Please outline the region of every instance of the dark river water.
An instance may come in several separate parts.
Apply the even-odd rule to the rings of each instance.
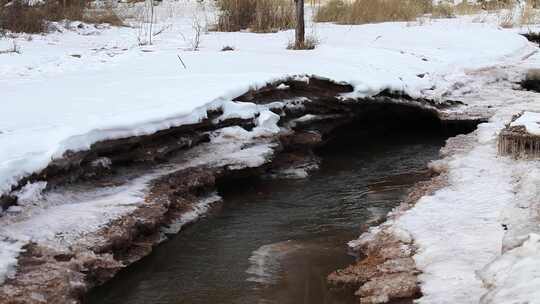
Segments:
[[[354,257],[348,254],[346,242],[357,237],[366,226],[382,218],[392,207],[396,206],[415,182],[426,179],[426,164],[437,157],[446,137],[437,135],[405,133],[380,136],[367,140],[355,139],[335,149],[327,149],[319,153],[322,158],[321,169],[305,180],[254,180],[229,183],[220,190],[225,203],[211,214],[156,248],[152,254],[122,272],[111,281],[90,293],[87,304],[174,304],[183,303],[198,304],[221,303],[358,303],[349,295],[340,295],[328,289],[325,279],[330,272],[354,261]]]

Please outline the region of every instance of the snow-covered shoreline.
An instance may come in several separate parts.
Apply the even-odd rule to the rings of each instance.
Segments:
[[[518,300],[537,304],[538,277],[535,259],[538,255],[536,234],[539,226],[538,215],[538,192],[535,185],[538,162],[534,160],[516,160],[509,156],[499,156],[497,152],[498,133],[511,121],[513,116],[524,111],[538,112],[540,96],[534,92],[519,90],[517,84],[528,68],[538,67],[540,56],[536,55],[512,66],[500,66],[471,73],[469,82],[464,82],[448,96],[463,101],[469,105],[469,114],[482,110],[491,113],[489,121],[480,125],[474,133],[449,142],[443,159],[432,164],[433,168],[443,173],[445,185],[423,196],[411,206],[407,205],[397,209],[388,221],[364,234],[358,241],[351,242],[351,246],[381,246],[381,243],[397,241],[407,248],[412,245],[414,249],[413,254],[401,252],[406,256],[412,256],[417,269],[408,269],[409,273],[419,272],[418,281],[422,294],[417,303],[514,303]],[[442,183],[437,178],[433,183]]]
[[[296,52],[284,49],[292,31],[269,34],[234,33],[209,33],[203,36],[200,52],[185,51],[186,43],[179,35],[191,31],[189,18],[170,19],[171,29],[156,37],[155,45],[142,47],[124,46],[137,29],[117,28],[98,30],[90,36],[77,27],[66,32],[34,37],[31,42],[20,38],[19,44],[24,53],[0,55],[0,89],[6,104],[2,109],[3,119],[0,123],[0,162],[0,193],[5,193],[23,177],[43,169],[53,159],[59,158],[68,150],[85,150],[98,141],[153,133],[170,127],[197,122],[204,118],[207,109],[232,106],[231,99],[254,87],[261,86],[270,81],[293,75],[314,75],[353,85],[355,96],[372,96],[385,89],[401,91],[415,97],[428,95],[438,98],[452,81],[449,77],[461,77],[464,71],[517,60],[533,50],[525,38],[488,24],[465,24],[452,20],[441,20],[425,25],[397,23],[357,26],[319,24],[315,27],[321,43],[316,50]],[[234,45],[236,51],[220,52],[223,45]],[[177,56],[186,63],[187,69],[183,68]],[[0,42],[10,44],[7,39]]]
[[[390,23],[359,26],[320,24],[316,28],[321,44],[313,51],[287,51],[284,47],[292,35],[291,31],[268,34],[234,33],[209,33],[204,35],[201,51],[185,51],[189,44],[178,37],[191,28],[188,18],[171,21],[171,29],[158,36],[154,46],[135,47],[122,44],[134,34],[135,28],[90,29],[76,27],[65,32],[33,37],[31,41],[20,40],[23,54],[0,55],[0,90],[4,101],[0,129],[0,194],[8,193],[22,178],[46,168],[52,160],[62,158],[65,152],[87,150],[95,143],[134,136],[150,135],[162,130],[202,122],[211,110],[223,110],[216,121],[237,118],[257,121],[253,132],[233,127],[212,138],[212,143],[228,145],[230,138],[249,139],[274,135],[281,131],[277,124],[280,118],[266,106],[232,101],[250,89],[262,87],[269,82],[293,76],[303,80],[312,75],[351,85],[354,91],[343,94],[343,98],[360,98],[373,96],[387,89],[405,93],[412,97],[461,100],[467,105],[439,111],[441,116],[471,118],[481,115],[492,117],[488,123],[482,124],[473,136],[472,149],[446,159],[439,164],[446,168],[449,186],[419,200],[416,206],[386,225],[399,232],[399,238],[410,238],[418,250],[414,256],[423,295],[419,303],[508,303],[520,291],[522,280],[510,285],[496,274],[498,269],[505,269],[511,279],[523,274],[534,284],[538,278],[534,271],[524,274],[519,258],[529,259],[538,254],[535,218],[537,193],[534,186],[537,162],[523,163],[496,156],[496,136],[513,115],[522,111],[540,111],[537,94],[514,90],[513,83],[520,81],[526,70],[540,64],[537,48],[515,32],[503,30],[493,25],[464,22],[460,20],[437,20],[427,24]],[[144,200],[135,194],[123,204],[123,198],[111,203],[109,212],[101,205],[66,221],[66,226],[59,227],[62,221],[46,224],[51,230],[35,232],[36,227],[27,224],[43,215],[39,198],[28,205],[13,209],[15,213],[38,210],[1,228],[0,277],[13,274],[16,257],[28,242],[55,239],[55,229],[70,230],[69,223],[81,224],[82,233],[94,231],[129,213]],[[231,146],[223,151],[223,162],[233,166],[257,167],[266,162],[273,149],[265,142],[248,149]],[[516,232],[513,218],[516,214],[528,224]],[[220,52],[224,45],[233,45],[236,51]],[[501,225],[509,223],[510,231],[506,235]],[[86,215],[97,220],[84,225]],[[186,63],[187,69],[179,63],[178,56]],[[5,39],[0,46],[11,42]]]

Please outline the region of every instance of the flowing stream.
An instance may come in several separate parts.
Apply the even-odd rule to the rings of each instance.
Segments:
[[[436,158],[446,136],[436,132],[427,133],[402,131],[371,136],[367,139],[348,136],[318,152],[322,159],[321,168],[308,178],[296,180],[272,180],[256,179],[231,181],[219,187],[225,203],[203,219],[156,248],[152,254],[123,271],[111,281],[91,293],[86,302],[92,304],[159,304],[256,303],[357,303],[350,293],[345,295],[329,290],[325,280],[329,273],[354,261],[347,249],[346,242],[357,237],[362,230],[382,219],[389,210],[397,205],[414,183],[428,178],[426,164]]]

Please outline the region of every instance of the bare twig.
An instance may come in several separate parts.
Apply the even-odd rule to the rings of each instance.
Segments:
[[[155,33],[153,35],[154,37],[162,33],[168,29],[172,27],[172,24],[169,24],[165,26],[159,30]]]

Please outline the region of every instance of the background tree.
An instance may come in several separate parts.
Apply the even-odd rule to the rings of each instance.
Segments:
[[[295,48],[298,49],[303,49],[305,44],[305,31],[304,8],[304,0],[294,0],[296,5],[296,16],[295,39]]]

